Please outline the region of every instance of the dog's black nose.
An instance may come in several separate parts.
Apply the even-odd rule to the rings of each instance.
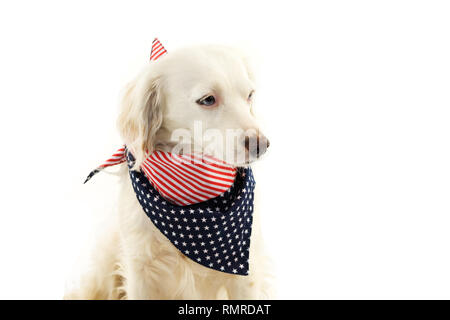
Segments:
[[[256,135],[258,136],[245,137],[244,144],[245,147],[252,156],[258,157],[265,153],[270,144],[269,140],[264,136],[260,135]]]

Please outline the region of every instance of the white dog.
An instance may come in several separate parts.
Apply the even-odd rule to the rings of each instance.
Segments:
[[[138,169],[148,153],[155,150],[174,151],[173,132],[179,128],[195,136],[195,126],[200,124],[203,133],[211,129],[225,137],[230,129],[236,132],[254,132],[250,136],[243,134],[236,137],[233,152],[240,160],[231,161],[224,158],[224,147],[222,142],[208,145],[208,153],[237,167],[246,166],[265,152],[268,142],[261,132],[252,112],[252,98],[254,90],[253,76],[245,59],[237,49],[221,46],[199,46],[175,51],[152,63],[126,88],[118,121],[118,127],[125,144],[136,159],[134,169]],[[118,208],[118,218],[95,248],[90,268],[84,272],[77,286],[66,293],[67,299],[258,299],[271,297],[271,289],[268,262],[263,250],[257,212],[254,213],[249,262],[250,270],[247,276],[235,275],[214,270],[198,264],[185,256],[161,233],[144,213],[133,189],[127,166],[122,164]],[[192,140],[191,145],[198,151],[198,146]],[[258,146],[250,147],[255,140]],[[204,145],[200,152],[206,152]]]

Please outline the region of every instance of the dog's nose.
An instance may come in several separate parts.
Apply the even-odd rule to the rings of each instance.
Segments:
[[[257,136],[252,136],[250,137],[246,136],[244,141],[244,145],[251,155],[258,157],[265,153],[270,144],[269,140],[264,136],[262,135],[255,135]]]

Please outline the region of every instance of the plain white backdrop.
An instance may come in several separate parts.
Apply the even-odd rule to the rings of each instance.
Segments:
[[[336,298],[450,298],[450,58],[450,4],[442,1],[229,1],[1,1],[0,6],[0,131],[2,142],[0,220],[0,298],[58,299],[63,296],[65,279],[83,249],[95,235],[93,224],[98,212],[114,205],[116,181],[114,176],[99,175],[88,185],[81,185],[86,174],[121,145],[115,126],[120,90],[147,62],[152,38],[158,36],[169,52],[184,45],[203,43],[231,44],[247,48],[253,53],[259,79],[256,106],[271,141],[270,154],[254,168],[262,197],[260,210],[268,249],[275,261],[279,298],[297,299]]]

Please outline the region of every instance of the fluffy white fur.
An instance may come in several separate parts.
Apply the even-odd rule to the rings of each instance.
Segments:
[[[89,268],[83,271],[78,283],[66,292],[66,299],[258,299],[271,297],[270,277],[267,258],[264,254],[257,210],[255,211],[250,250],[250,272],[248,276],[231,275],[206,268],[186,258],[160,233],[144,213],[132,188],[127,168],[123,164],[120,174],[120,194],[117,207],[117,215],[93,249]],[[254,88],[253,77],[244,58],[236,49],[220,46],[203,46],[183,49],[169,54],[152,63],[126,88],[118,121],[118,127],[124,141],[136,157],[136,169],[143,160],[146,150],[160,149],[170,151],[175,142],[170,140],[173,130],[181,128],[193,133],[194,120],[201,121],[204,130],[214,129],[224,133],[228,129],[252,129],[263,138],[252,112],[251,102],[247,97]],[[218,106],[211,108],[200,107],[195,101],[207,94],[214,94],[218,101]],[[257,209],[257,195],[254,203]],[[242,136],[238,142],[243,143]]]

